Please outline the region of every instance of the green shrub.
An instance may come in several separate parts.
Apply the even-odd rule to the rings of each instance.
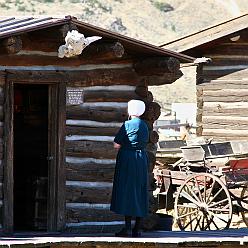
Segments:
[[[158,9],[163,12],[173,11],[174,9],[171,5],[167,3],[163,3],[158,1],[152,1],[152,4]]]

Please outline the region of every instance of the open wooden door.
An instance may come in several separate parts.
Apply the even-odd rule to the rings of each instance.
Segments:
[[[66,87],[64,83],[54,84],[49,86],[49,107],[50,105],[48,116],[49,116],[48,121],[49,130],[48,135],[48,144],[49,150],[47,160],[48,158],[48,178],[49,186],[48,197],[50,201],[48,205],[48,231],[59,231],[63,229],[65,224],[65,174],[64,170],[65,158],[65,151],[64,147],[65,141],[65,123],[66,95]]]
[[[31,82],[7,81],[6,86],[5,123],[5,134],[4,139],[5,143],[4,170],[4,198],[3,227],[5,232],[10,233],[14,231],[58,231],[62,230],[64,226],[65,198],[64,153],[65,131],[65,101],[66,96],[64,83],[44,83]]]

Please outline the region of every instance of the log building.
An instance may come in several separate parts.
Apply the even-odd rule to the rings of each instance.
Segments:
[[[212,59],[212,63],[198,65],[196,82],[197,86],[197,99],[198,111],[197,116],[198,134],[208,137],[212,137],[216,140],[224,141],[227,140],[248,140],[248,14],[246,14],[227,21],[163,45],[161,47],[196,57],[207,57]]]
[[[147,122],[151,131],[148,149],[152,164],[154,160],[154,145],[158,139],[157,133],[152,130],[153,123],[160,115],[160,106],[153,101],[152,93],[147,90],[149,85],[171,84],[181,76],[180,62],[193,61],[192,57],[174,52],[84,23],[70,16],[63,18],[54,18],[50,17],[40,18],[29,17],[17,18],[6,18],[0,20],[0,119],[1,151],[0,178],[1,232],[12,233],[18,231],[40,231],[53,232],[60,231],[75,232],[84,230],[110,231],[112,227],[122,224],[122,218],[109,211],[116,152],[112,147],[113,138],[123,121],[127,119],[126,107],[129,100],[134,98],[144,100],[146,104],[146,111],[143,117]],[[80,55],[69,58],[58,58],[58,49],[65,41],[66,34],[72,30],[76,30],[86,36],[101,35],[102,39],[90,44]]]

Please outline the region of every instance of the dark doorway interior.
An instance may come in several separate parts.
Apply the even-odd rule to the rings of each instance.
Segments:
[[[47,231],[47,207],[48,177],[48,163],[47,159],[48,153],[48,85],[42,85],[14,84],[14,165],[13,169],[14,177],[14,231],[33,231],[38,230]]]

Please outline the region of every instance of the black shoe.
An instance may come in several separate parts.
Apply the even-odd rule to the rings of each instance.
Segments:
[[[125,228],[124,228],[119,231],[120,232],[115,233],[115,236],[118,237],[132,237],[132,231]]]
[[[137,230],[134,230],[133,228],[132,233],[132,237],[141,237],[141,232]]]

